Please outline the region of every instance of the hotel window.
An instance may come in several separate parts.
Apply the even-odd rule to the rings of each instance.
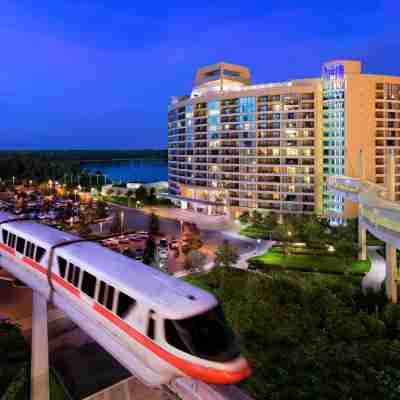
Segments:
[[[295,149],[289,148],[291,149],[287,149],[287,156],[296,156],[298,155],[298,151],[299,150]]]
[[[244,98],[240,98],[240,112],[243,113],[252,113],[256,112],[256,98],[254,97],[242,97]]]
[[[219,101],[212,101],[208,102],[208,115],[211,116],[219,115],[220,113],[220,105]]]

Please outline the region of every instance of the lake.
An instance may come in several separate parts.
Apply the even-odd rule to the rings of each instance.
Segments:
[[[84,170],[93,174],[100,171],[114,182],[122,181],[122,183],[131,182],[136,182],[147,183],[159,181],[168,181],[168,166],[167,161],[157,160],[136,160],[126,160],[97,162],[85,162],[81,164]]]

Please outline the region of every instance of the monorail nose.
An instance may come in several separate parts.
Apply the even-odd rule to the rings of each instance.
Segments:
[[[187,374],[192,377],[211,384],[233,384],[241,381],[245,379],[251,375],[252,370],[245,358],[241,358],[234,362],[235,366],[234,368],[228,363],[225,367],[219,368],[202,368],[201,371],[195,371],[198,373],[191,374]]]

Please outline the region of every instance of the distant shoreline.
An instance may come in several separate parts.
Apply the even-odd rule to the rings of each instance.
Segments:
[[[86,160],[65,160],[68,161],[78,161],[81,163],[96,163],[94,162],[100,163],[104,162],[104,163],[120,161],[155,161],[168,162],[168,158],[120,158],[116,158],[114,159],[102,159],[94,160],[90,159]]]
[[[24,159],[29,158],[46,160],[50,162],[70,162],[74,163],[105,162],[113,162],[134,160],[143,161],[147,160],[152,161],[168,161],[168,150],[164,149],[158,150],[150,150],[145,149],[141,150],[18,150],[0,150],[0,160],[4,160],[16,158],[19,159]]]

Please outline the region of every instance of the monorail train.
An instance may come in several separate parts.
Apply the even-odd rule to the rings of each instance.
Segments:
[[[228,326],[218,303],[214,296],[202,290],[108,249],[95,242],[83,241],[77,236],[31,221],[21,220],[17,222],[12,214],[0,211],[0,265],[33,289],[38,291],[66,314],[133,374],[149,386],[160,386],[184,375],[208,383],[223,384],[235,383],[248,377],[251,371],[238,346],[236,337]]]

